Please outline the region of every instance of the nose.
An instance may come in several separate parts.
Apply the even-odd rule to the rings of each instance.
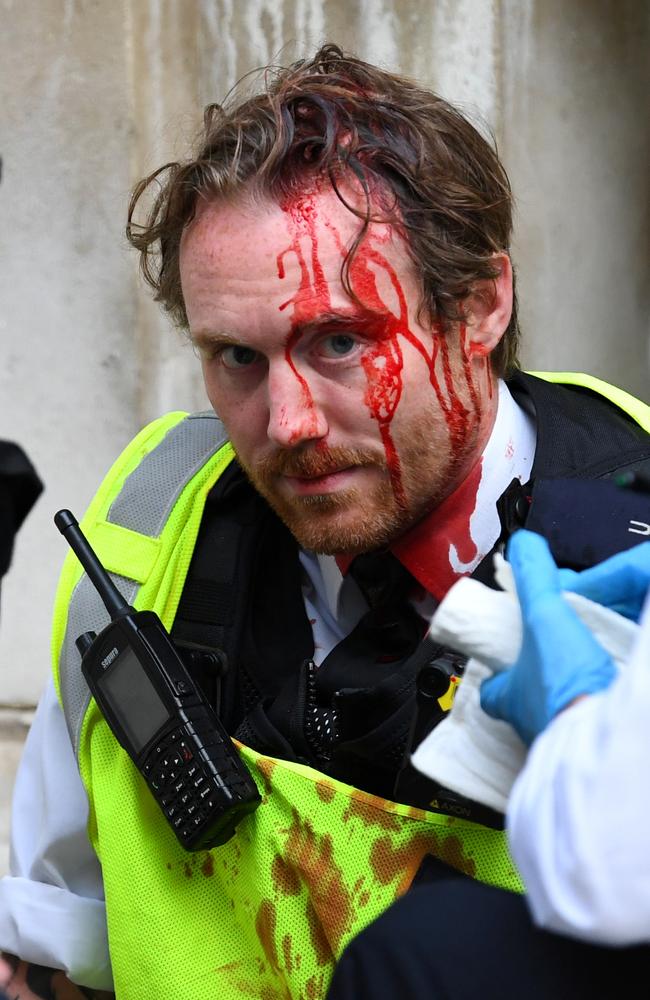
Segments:
[[[327,435],[329,428],[323,407],[316,402],[307,378],[297,370],[292,363],[284,360],[279,364],[270,366],[268,379],[269,411],[268,438],[279,447],[293,447],[307,441],[322,439]]]

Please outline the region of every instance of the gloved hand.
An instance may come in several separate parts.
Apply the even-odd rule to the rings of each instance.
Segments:
[[[561,596],[560,576],[545,540],[537,534],[523,530],[513,534],[508,547],[508,558],[513,570],[523,617],[523,643],[518,659],[512,667],[482,682],[480,694],[481,707],[489,716],[509,722],[528,746],[554,716],[579,696],[596,692],[609,686],[618,672],[611,658]]]
[[[578,573],[568,570],[559,570],[562,589],[570,590],[605,606],[637,622],[650,584],[650,542],[645,542],[619,553],[597,565]]]

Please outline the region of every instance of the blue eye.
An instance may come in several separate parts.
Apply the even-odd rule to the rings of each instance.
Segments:
[[[322,343],[322,353],[329,357],[339,357],[347,355],[357,346],[357,342],[353,336],[345,334],[335,334],[326,338]]]
[[[259,356],[257,351],[243,345],[233,345],[222,348],[221,357],[222,362],[226,368],[233,370],[249,367],[257,360]]]

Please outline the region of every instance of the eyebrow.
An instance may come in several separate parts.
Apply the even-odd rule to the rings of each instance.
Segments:
[[[327,312],[322,313],[310,320],[296,325],[292,330],[294,336],[302,337],[338,329],[346,329],[353,325],[363,328],[369,328],[389,313],[380,312],[364,307],[353,307],[347,310]],[[190,334],[190,338],[193,344],[198,347],[216,344],[237,345],[242,343],[241,338],[227,331],[209,330],[201,330]]]
[[[362,329],[372,327],[389,313],[381,312],[364,307],[353,307],[348,310],[322,313],[313,319],[297,325],[295,329],[300,332],[300,337],[338,329],[349,329],[352,325]]]
[[[190,339],[193,345],[200,347],[203,345],[218,343],[231,344],[235,345],[241,343],[240,339],[226,332],[205,330],[201,330],[196,332],[189,331]]]

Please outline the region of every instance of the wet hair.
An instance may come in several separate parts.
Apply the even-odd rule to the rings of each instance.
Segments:
[[[371,221],[391,221],[404,238],[422,288],[418,319],[447,325],[462,318],[462,303],[477,282],[497,278],[499,270],[492,255],[508,251],[512,225],[512,196],[508,177],[495,149],[461,113],[442,98],[405,77],[375,67],[327,43],[310,59],[265,71],[262,92],[240,98],[241,84],[223,105],[207,106],[197,154],[185,162],[170,162],[139,181],[129,205],[127,239],[139,252],[143,275],[178,327],[188,327],[180,280],[179,255],[182,233],[194,216],[198,199],[231,200],[242,194],[281,201],[327,178],[342,201],[361,218],[360,230],[341,269],[344,285],[350,295],[349,264]],[[492,356],[494,370],[502,376],[517,367],[518,332],[516,298],[509,326]],[[365,209],[348,204],[344,182],[354,177],[365,194]],[[146,200],[144,221],[135,222],[136,211],[141,211]]]

